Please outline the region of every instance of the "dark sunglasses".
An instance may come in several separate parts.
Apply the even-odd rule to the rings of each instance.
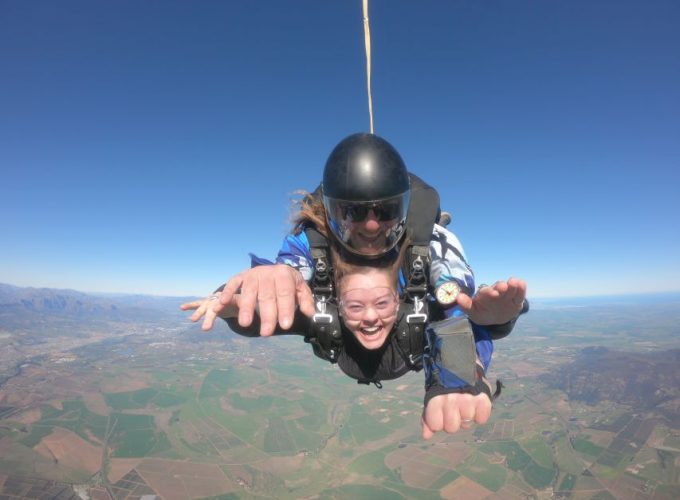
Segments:
[[[398,218],[401,214],[401,204],[397,202],[393,202],[391,203],[365,204],[356,204],[346,205],[342,207],[342,214],[344,219],[348,219],[354,222],[362,222],[366,220],[368,213],[372,210],[377,220],[384,222]]]

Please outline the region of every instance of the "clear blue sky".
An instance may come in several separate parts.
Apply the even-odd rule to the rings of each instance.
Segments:
[[[0,15],[0,281],[19,285],[176,295],[205,293],[248,264],[248,251],[272,258],[288,228],[289,200],[295,189],[317,187],[328,152],[347,134],[368,130],[361,0],[250,1],[0,1]],[[454,213],[452,228],[460,238],[480,283],[517,275],[528,280],[530,296],[540,297],[678,290],[680,284],[680,1],[426,1],[370,0],[373,51],[373,91],[376,131],[397,146],[410,169],[440,189],[443,207]]]

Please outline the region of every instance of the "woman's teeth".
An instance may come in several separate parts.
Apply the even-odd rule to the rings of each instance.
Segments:
[[[380,330],[380,327],[377,326],[375,327],[362,328],[361,330],[364,334],[368,335],[372,335],[376,333]]]

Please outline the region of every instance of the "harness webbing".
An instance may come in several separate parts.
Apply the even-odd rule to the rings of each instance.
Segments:
[[[407,224],[410,230],[410,237],[412,245],[428,247],[432,236],[433,223],[438,220],[440,211],[440,199],[437,191],[426,183],[416,175],[410,173],[411,202],[409,208],[407,216]],[[423,200],[423,203],[414,202],[414,200]]]
[[[305,341],[311,344],[316,355],[333,363],[337,362],[342,343],[342,334],[337,307],[334,300],[333,271],[327,240],[316,229],[309,228],[305,231],[309,241],[314,267],[314,275],[312,279],[312,290],[314,298],[316,311],[312,318],[310,325],[311,330],[305,337]]]
[[[406,286],[404,291],[403,304],[408,306],[409,311],[400,325],[397,339],[400,347],[404,353],[408,353],[407,361],[412,369],[418,369],[422,366],[423,344],[423,334],[428,318],[428,310],[426,297],[428,292],[430,265],[430,253],[429,246],[432,235],[433,225],[439,215],[439,196],[436,190],[427,184],[414,174],[410,174],[412,202],[409,207],[407,218],[409,230],[410,244],[404,260],[403,271],[406,278]],[[423,201],[414,203],[413,200]]]

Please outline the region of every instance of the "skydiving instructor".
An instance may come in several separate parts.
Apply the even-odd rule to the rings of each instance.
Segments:
[[[438,195],[408,170],[396,149],[384,139],[372,134],[354,134],[342,140],[331,153],[326,163],[322,185],[307,198],[316,201],[319,215],[330,232],[329,242],[350,257],[370,267],[371,262],[399,249],[415,233],[426,231],[427,275],[425,284],[430,321],[467,315],[473,330],[480,376],[478,388],[446,381],[457,380],[454,374],[447,378],[447,369],[438,365],[434,355],[431,363],[425,362],[426,396],[422,421],[424,438],[428,439],[438,431],[455,432],[476,423],[485,423],[490,416],[492,395],[485,380],[480,382],[491,360],[493,341],[509,334],[519,315],[527,311],[526,284],[522,279],[513,278],[476,289],[474,278],[459,240],[439,222]],[[261,337],[291,330],[297,314],[312,318],[318,311],[318,293],[315,301],[315,260],[307,229],[315,225],[315,221],[298,217],[293,232],[285,239],[274,264],[254,259],[254,266],[230,278],[221,290],[200,301],[182,305],[183,310],[196,309],[191,318],[194,322],[203,318],[203,330],[211,329],[216,318],[227,309],[238,310],[237,318],[229,321],[233,331],[258,329]],[[434,221],[422,216],[421,212],[434,209],[423,207],[434,192],[437,201]],[[410,276],[403,278],[404,295],[414,288]]]

